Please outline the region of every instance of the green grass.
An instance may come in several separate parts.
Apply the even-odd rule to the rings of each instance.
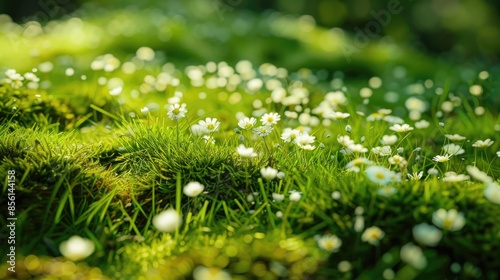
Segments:
[[[315,60],[313,38],[296,34],[269,35],[279,47],[295,42],[280,55],[278,61],[288,61],[287,56],[294,52],[307,54],[303,62],[290,60],[290,70],[266,73],[273,65],[256,63],[250,68],[264,84],[260,90],[252,90],[237,64],[219,63],[216,68],[234,72],[242,80],[231,87],[209,85],[223,74],[216,72],[203,74],[204,85],[193,85],[188,74],[196,65],[175,66],[157,50],[155,60],[138,62],[134,38],[114,37],[94,52],[115,52],[122,63],[136,63],[136,71],[128,74],[120,68],[110,72],[87,68],[95,57],[89,52],[74,48],[74,62],[53,59],[54,69],[46,73],[37,72],[41,83],[51,81],[52,85],[43,89],[29,89],[26,80],[18,89],[5,79],[0,82],[0,176],[2,180],[1,205],[8,203],[8,170],[16,170],[16,232],[17,274],[8,273],[5,262],[1,265],[0,278],[13,279],[69,279],[72,274],[80,273],[94,279],[206,279],[207,270],[238,279],[390,279],[393,274],[395,279],[498,278],[500,239],[500,205],[485,195],[486,184],[467,171],[467,166],[476,166],[497,184],[500,176],[498,132],[500,128],[498,88],[494,79],[499,73],[495,67],[474,68],[475,77],[466,79],[446,63],[428,63],[451,75],[443,79],[427,76],[433,83],[423,82],[421,69],[409,67],[406,77],[398,79],[393,75],[394,64],[384,67],[375,59],[367,67],[383,80],[382,87],[369,86],[370,77],[354,77],[317,70],[322,64]],[[238,127],[237,115],[255,116],[260,127],[260,115],[276,111],[282,118],[265,138]],[[60,251],[60,243],[74,235],[88,238],[95,246],[95,252],[81,261],[72,261]],[[456,209],[464,215],[466,225],[455,231],[441,228],[432,216],[439,208]],[[421,222],[440,227],[442,238],[435,247],[419,244],[411,230]],[[160,232],[154,225],[154,217],[170,207],[181,215],[182,225],[169,233]],[[315,137],[310,151],[280,139],[286,128],[294,128]],[[208,134],[215,140],[214,145],[193,132],[192,126],[207,118],[217,118],[221,123],[219,130]],[[452,156],[448,162],[435,162],[432,157],[446,155],[443,146],[453,143],[445,134],[460,134],[467,139],[453,142],[464,148],[463,154]],[[410,242],[420,247],[427,264],[420,269],[401,254],[401,248]],[[365,171],[369,166],[380,166],[399,174],[383,187]],[[168,103],[187,103],[186,118],[175,121],[166,116]],[[364,241],[364,230],[375,225],[385,233],[377,246]],[[398,137],[386,156],[373,153],[385,134]],[[347,153],[337,137],[347,135],[368,151]],[[298,100],[278,100],[266,83],[277,83]],[[320,241],[329,234],[337,236],[343,242],[337,251],[327,251]],[[205,186],[203,192],[194,198],[183,194],[183,187],[194,180]],[[406,103],[416,98],[424,102],[419,117],[412,119]],[[398,118],[416,129],[408,132],[391,131],[391,119]],[[283,172],[284,176],[267,181],[259,170],[269,166]],[[332,120],[321,113],[327,108],[351,114],[343,120]],[[121,94],[112,96],[106,81],[119,79],[124,83]],[[239,144],[254,148],[258,156],[246,159],[236,152]],[[191,50],[176,32],[171,42],[189,57]],[[181,22],[172,22],[193,42],[199,44],[199,39]],[[275,49],[254,33],[256,47],[263,53]],[[100,17],[90,18],[84,24],[106,22],[115,12],[101,12]],[[143,13],[130,18],[145,27],[152,23]],[[13,63],[19,70],[37,67],[32,60]],[[451,182],[448,171],[471,176],[463,181]],[[225,52],[207,49],[198,54],[216,59]],[[482,96],[470,95],[469,89],[474,83],[483,86]],[[479,148],[473,146],[476,140],[494,140],[491,146]],[[7,236],[7,215],[2,215],[0,236]],[[374,95],[364,99],[358,92],[368,86]],[[390,163],[398,154],[407,162],[398,166]],[[46,53],[47,60],[55,57],[58,50],[49,48]],[[150,37],[146,43],[159,48],[158,38]],[[475,78],[483,70],[489,71],[489,79]],[[429,127],[417,128],[419,119],[429,121]],[[347,165],[364,160],[371,162],[346,169]],[[62,74],[71,66],[78,75],[70,76]],[[49,32],[47,38],[59,43],[60,38]],[[387,92],[395,92],[397,101],[387,97]],[[8,248],[2,244],[1,256],[6,256]],[[294,71],[294,64],[309,67]],[[420,181],[410,179],[422,171]],[[313,32],[320,34],[325,31],[318,27]],[[161,85],[162,79],[170,80],[168,85]],[[355,64],[370,58],[362,56]],[[388,107],[393,112],[379,112]],[[73,272],[65,274],[56,269]]]

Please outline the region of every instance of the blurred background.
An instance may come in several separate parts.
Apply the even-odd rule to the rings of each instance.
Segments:
[[[401,0],[354,0],[350,1],[328,0],[197,0],[184,4],[179,4],[183,1],[163,1],[151,0],[147,1],[85,0],[9,0],[0,2],[0,13],[7,14],[16,22],[21,23],[35,18],[39,20],[50,20],[59,18],[80,8],[89,5],[119,9],[133,5],[140,8],[151,7],[160,7],[168,10],[173,6],[183,5],[209,7],[219,10],[221,14],[250,11],[257,14],[267,12],[271,10],[295,16],[308,15],[312,16],[316,24],[327,28],[340,27],[346,32],[355,35],[357,30],[363,30],[367,27],[374,31],[374,35],[382,37],[387,36],[398,43],[409,44],[423,51],[448,56],[456,60],[466,60],[472,57],[479,57],[497,61],[500,50],[500,1],[492,0],[423,0],[419,1]],[[376,25],[370,23],[380,17],[385,20],[384,11],[388,11],[390,5],[397,5],[397,14],[392,13],[385,26],[378,30]]]

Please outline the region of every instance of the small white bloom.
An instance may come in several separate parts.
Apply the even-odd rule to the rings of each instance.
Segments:
[[[284,172],[280,171],[279,173],[278,171],[277,177],[278,179],[283,180],[285,178],[286,174]]]
[[[277,124],[280,119],[281,119],[279,114],[277,113],[266,113],[261,117],[261,121],[264,126],[268,126]]]
[[[487,140],[482,141],[484,140],[479,140],[475,142],[472,146],[474,147],[481,148],[486,148],[490,146],[495,142],[490,139],[485,139]]]
[[[216,118],[206,118],[205,120],[201,120],[197,123],[206,131],[204,132],[209,133],[214,132],[218,130],[220,125],[220,121],[219,123]]]
[[[387,145],[389,146],[393,145],[397,142],[398,138],[396,135],[384,135],[380,141],[381,144],[385,146]]]
[[[406,159],[403,157],[399,155],[394,155],[388,159],[389,163],[391,163],[393,165],[398,165],[402,167],[406,165],[407,163]]]
[[[272,198],[276,201],[280,202],[284,200],[285,196],[284,194],[272,193]]]
[[[465,218],[463,213],[459,212],[455,209],[446,210],[442,208],[433,213],[432,220],[433,224],[443,229],[454,231],[458,231],[462,229],[466,222]]]
[[[196,280],[231,280],[231,275],[227,272],[217,267],[210,267],[210,268],[203,266],[197,266],[193,271],[193,279]]]
[[[385,186],[377,190],[377,194],[384,197],[389,197],[397,193],[398,190],[395,187],[391,186]]]
[[[462,150],[462,147],[458,145],[451,143],[452,144],[448,144],[442,147],[443,151],[447,154],[452,155],[458,155],[466,153],[465,152],[463,148]]]
[[[339,238],[335,235],[334,235],[327,234],[322,236],[317,239],[318,246],[322,249],[331,252],[338,252],[342,244],[342,242],[340,238]]]
[[[159,231],[164,232],[173,232],[177,229],[182,225],[182,220],[181,216],[177,213],[177,211],[171,208],[161,212],[154,217],[152,222],[153,224]]]
[[[205,135],[201,138],[203,138],[205,143],[208,144],[215,144],[215,140],[212,136],[206,135]]]
[[[369,179],[373,182],[377,184],[383,185],[387,185],[391,180],[392,172],[384,167],[380,166],[370,166],[366,169],[366,173]]]
[[[430,175],[434,176],[439,174],[439,170],[435,168],[431,168],[427,170],[427,173]]]
[[[352,131],[352,126],[350,125],[346,125],[345,129],[347,133],[351,133]]]
[[[183,191],[185,195],[191,197],[195,197],[202,193],[205,187],[201,183],[194,181],[193,181],[184,186]]]
[[[361,237],[361,240],[365,242],[367,242],[375,246],[379,245],[379,241],[385,236],[385,234],[379,227],[373,226],[371,227],[366,229],[363,233]]]
[[[271,126],[267,126],[263,125],[265,126],[260,126],[256,128],[253,129],[253,132],[258,135],[262,137],[264,137],[268,135],[272,132],[274,128]]]
[[[333,191],[331,195],[334,200],[339,200],[341,197],[341,193],[338,191]]]
[[[285,142],[296,142],[296,140],[301,134],[301,132],[297,129],[285,128],[281,136],[281,139]]]
[[[167,112],[168,117],[172,120],[177,120],[181,118],[185,117],[186,113],[187,113],[186,104],[182,103],[184,104],[173,104],[169,105]]]
[[[487,186],[484,191],[484,196],[491,202],[495,204],[500,205],[500,186],[496,183],[491,182],[493,183],[487,183]]]
[[[422,224],[415,225],[412,230],[413,236],[417,242],[424,245],[434,247],[439,243],[442,237],[442,233],[439,229],[432,225],[430,225],[426,223],[420,223]]]
[[[239,120],[238,125],[241,128],[245,130],[249,130],[249,129],[253,128],[256,123],[257,120],[253,117],[249,118],[247,117],[244,118]]]
[[[297,202],[301,199],[301,195],[302,196],[300,192],[296,191],[292,191],[289,196],[290,201]]]
[[[449,171],[451,172],[446,172],[443,179],[441,180],[448,182],[459,182],[468,180],[471,178],[468,176],[463,174],[459,174]]]
[[[417,181],[421,179],[423,175],[423,171],[419,171],[421,172],[414,172],[413,174],[409,174],[409,172],[407,175],[410,180],[412,180]]]
[[[418,129],[424,129],[429,127],[430,125],[430,123],[429,122],[425,120],[420,120],[422,121],[419,121],[415,123],[415,127]]]
[[[363,153],[369,152],[368,151],[368,149],[363,146],[364,145],[358,144],[352,144],[350,145],[346,148],[352,152]]]
[[[438,155],[432,158],[432,160],[438,162],[442,162],[440,163],[446,162],[450,160],[451,155],[447,155],[449,154],[445,155],[444,156]]]
[[[256,157],[257,155],[257,153],[255,153],[253,148],[249,147],[248,148],[246,147],[242,144],[240,144],[237,148],[237,152],[240,156],[249,158]]]
[[[418,270],[424,269],[427,265],[427,260],[424,255],[420,247],[417,246],[412,243],[409,243],[402,246],[400,253],[401,260],[409,264],[416,269],[420,269]]]
[[[363,216],[359,215],[356,215],[354,225],[354,229],[356,232],[360,232],[364,229],[365,225],[365,221]]]
[[[84,259],[91,255],[95,250],[95,246],[93,242],[89,239],[80,237],[81,236],[74,235],[67,240],[62,242],[59,246],[59,250],[63,256],[73,261],[79,261]]]
[[[469,174],[475,179],[484,183],[489,183],[493,182],[493,179],[485,173],[478,169],[477,167],[473,166],[467,166],[466,169]]]
[[[313,144],[315,140],[315,136],[311,136],[307,134],[301,134],[295,139],[295,143],[300,147],[307,146],[305,145]]]
[[[332,111],[327,117],[334,120],[339,120],[344,119],[349,117],[350,115],[349,113],[345,113],[341,112]]]
[[[389,128],[389,129],[394,131],[400,133],[411,131],[414,129],[414,128],[407,124],[395,124],[390,127]]]
[[[354,145],[354,141],[350,139],[350,137],[346,135],[344,136],[338,136],[337,139],[338,143],[342,145],[343,147],[347,147],[351,145]]]
[[[388,156],[392,154],[392,150],[390,146],[385,146],[381,147],[377,146],[379,147],[373,147],[371,151],[377,155],[382,156]]]
[[[466,137],[456,134],[445,134],[445,137],[452,141],[461,141],[466,139]]]
[[[262,167],[260,171],[263,178],[267,180],[272,180],[277,177],[278,171],[278,170],[268,166],[268,167],[263,168]]]

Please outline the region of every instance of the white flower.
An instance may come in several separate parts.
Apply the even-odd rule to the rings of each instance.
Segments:
[[[249,129],[253,128],[256,123],[257,120],[253,117],[249,118],[247,117],[244,118],[239,120],[238,125],[241,128],[245,130],[249,130]]]
[[[452,141],[461,141],[466,139],[466,137],[456,134],[445,134],[445,137]]]
[[[448,144],[442,147],[443,151],[447,154],[452,155],[458,155],[463,154],[465,153],[464,149],[461,148],[461,146],[451,143],[452,144]]]
[[[357,158],[351,161],[346,165],[346,169],[350,169],[352,170],[354,168],[353,172],[354,171],[359,172],[359,166],[372,164],[374,163],[366,158],[360,157],[362,158]]]
[[[315,136],[311,136],[307,134],[301,134],[295,139],[295,143],[300,147],[306,146],[306,145],[314,143],[315,139]]]
[[[367,242],[375,246],[377,246],[378,245],[380,240],[385,236],[385,234],[379,227],[373,226],[371,227],[366,229],[363,233],[361,237],[361,240],[365,242]]]
[[[342,242],[340,238],[339,238],[335,235],[334,235],[327,234],[322,236],[317,239],[318,246],[322,249],[331,252],[337,252],[341,246]]]
[[[294,190],[294,191],[291,192],[289,196],[290,201],[297,202],[301,199],[301,195],[302,196],[300,192]]]
[[[384,197],[389,197],[397,193],[398,190],[395,187],[391,186],[385,186],[377,190],[377,194]]]
[[[351,133],[352,131],[352,126],[350,125],[346,125],[345,129],[347,133]]]
[[[201,183],[194,181],[193,181],[184,186],[183,191],[185,195],[191,197],[195,197],[202,193],[205,187]]]
[[[411,131],[414,129],[414,128],[407,124],[395,124],[390,127],[389,128],[389,129],[394,131],[400,133]]]
[[[281,136],[281,139],[285,142],[296,142],[296,138],[302,133],[297,129],[285,128]]]
[[[369,150],[360,144],[352,144],[348,146],[347,149],[351,151],[352,152],[365,153]]]
[[[343,147],[347,147],[354,144],[354,142],[355,141],[351,140],[349,136],[345,135],[346,136],[338,136],[337,139],[338,143],[342,145]]]
[[[500,151],[499,151],[496,153],[499,158],[500,156]]]
[[[468,176],[463,174],[459,174],[449,171],[451,172],[446,172],[443,179],[441,180],[448,182],[459,182],[468,180],[471,178]]]
[[[231,280],[231,275],[227,272],[217,267],[213,267],[209,268],[204,266],[197,266],[193,271],[193,279],[196,280]]]
[[[121,94],[122,90],[122,88],[123,87],[120,86],[110,89],[109,94],[113,96],[117,96],[117,95]]]
[[[380,156],[388,156],[392,154],[392,150],[390,146],[384,146],[382,147],[376,147],[372,148],[372,152]]]
[[[281,119],[279,114],[277,113],[266,113],[261,117],[261,121],[264,126],[268,126],[272,125],[277,124],[280,119]]]
[[[430,123],[429,122],[425,120],[420,120],[422,121],[419,121],[414,124],[417,129],[424,129],[430,126]]]
[[[437,162],[441,162],[441,163],[449,161],[449,160],[451,156],[451,155],[446,154],[448,155],[440,156],[442,155],[438,155],[432,158],[432,160]]]
[[[272,180],[277,177],[278,171],[278,170],[268,166],[269,167],[261,168],[260,172],[263,178],[267,180]]]
[[[485,139],[487,140],[482,141],[484,140],[479,140],[475,142],[472,146],[475,147],[482,148],[486,148],[490,146],[495,142],[490,139]]]
[[[466,169],[469,174],[475,179],[484,183],[489,183],[493,182],[493,179],[483,172],[476,167],[474,166],[467,166]]]
[[[361,215],[356,215],[354,225],[354,229],[356,232],[360,232],[364,229],[365,225],[365,221],[363,216]]]
[[[316,147],[316,146],[309,144],[305,144],[307,145],[300,145],[298,146],[304,150],[309,151],[310,151],[314,150]]]
[[[422,224],[415,225],[412,230],[413,236],[417,242],[424,245],[434,247],[439,243],[442,237],[442,233],[439,229],[432,225],[430,225],[426,223],[420,223]]]
[[[406,165],[407,163],[406,159],[403,157],[399,155],[394,155],[394,156],[389,158],[388,161],[393,165],[398,165],[402,167]]]
[[[250,147],[246,147],[242,144],[240,144],[237,148],[237,152],[240,156],[244,157],[253,158],[251,157],[256,157],[257,155],[254,151],[254,149]]]
[[[220,121],[219,123],[216,118],[207,118],[204,120],[200,120],[198,123],[204,130],[207,134],[208,133],[214,132],[218,130],[220,125]]]
[[[177,229],[182,225],[182,220],[181,216],[177,213],[177,211],[171,208],[161,212],[154,217],[152,222],[153,224],[159,231],[164,232],[173,232]]]
[[[487,186],[484,191],[484,196],[491,202],[495,204],[500,205],[500,187],[498,184],[494,183],[488,183]]]
[[[466,221],[463,213],[459,212],[455,209],[446,210],[442,208],[433,213],[432,220],[433,224],[443,229],[454,231],[458,231],[462,229]]]
[[[186,104],[182,103],[184,104],[173,104],[169,105],[167,112],[168,117],[172,120],[177,120],[181,118],[185,117],[186,113],[187,113]]]
[[[271,126],[260,126],[258,127],[253,129],[253,132],[258,135],[262,137],[264,137],[268,135],[272,132],[274,128]]]
[[[286,174],[283,172],[281,171],[277,173],[277,178],[281,180],[285,178]]]
[[[331,195],[334,200],[339,200],[341,197],[341,193],[338,191],[333,191]]]
[[[419,171],[421,172],[414,172],[413,174],[409,174],[409,172],[407,175],[410,180],[412,180],[417,181],[421,179],[423,175],[423,171]]]
[[[402,260],[410,265],[416,269],[420,269],[418,270],[424,269],[427,265],[427,260],[424,255],[420,247],[417,246],[411,243],[409,243],[402,246],[400,253],[401,260]]]
[[[89,239],[80,237],[81,236],[74,235],[67,240],[62,242],[59,246],[59,250],[63,256],[73,261],[77,261],[82,260],[86,258],[92,254],[95,250],[95,246],[93,242]]]
[[[350,115],[351,114],[347,113],[333,111],[329,114],[328,113],[328,118],[334,119],[335,120],[339,120],[344,119],[350,116]]]
[[[284,194],[272,193],[272,198],[276,201],[280,202],[284,200],[285,196]]]
[[[393,145],[397,142],[398,138],[396,135],[384,135],[380,141],[381,144],[385,146],[388,145]]]
[[[392,172],[386,168],[381,166],[377,166],[373,165],[375,166],[370,166],[366,169],[366,173],[369,179],[376,184],[385,185],[392,181]]]

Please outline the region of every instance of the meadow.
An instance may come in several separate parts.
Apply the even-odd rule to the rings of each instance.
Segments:
[[[293,17],[276,13],[255,14],[226,12],[222,21],[218,15],[203,13],[203,7],[160,12],[156,9],[98,9],[41,24],[33,21],[20,25],[0,15],[0,100],[0,176],[2,180],[1,279],[449,279],[499,279],[500,258],[500,116],[499,66],[475,63],[459,65],[391,42],[377,41],[362,48],[362,53],[346,56],[345,46],[355,46],[355,37],[316,25],[310,16]]]

